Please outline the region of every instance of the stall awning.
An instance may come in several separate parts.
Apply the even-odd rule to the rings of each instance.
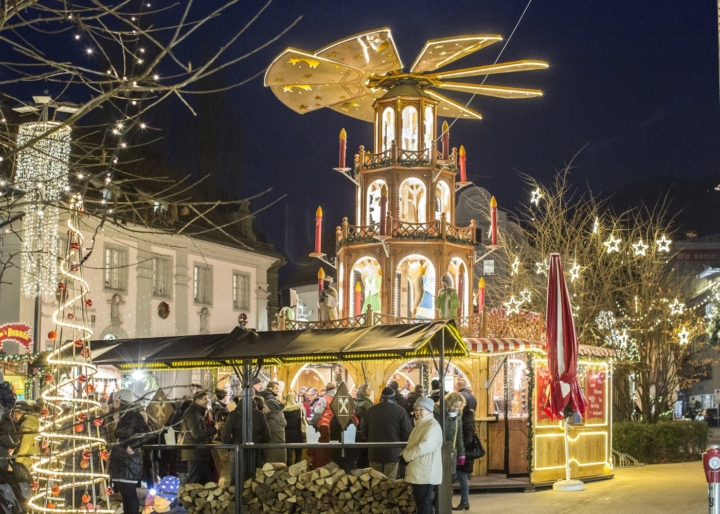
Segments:
[[[529,351],[538,351],[545,352],[545,344],[540,341],[512,338],[464,338],[467,348],[470,353],[499,353]],[[579,355],[610,358],[616,355],[612,349],[580,344],[579,347]]]
[[[94,364],[115,366],[121,369],[143,368],[148,369],[173,369],[206,368],[228,366],[247,361],[263,361],[268,364],[281,364],[304,362],[358,361],[376,359],[394,359],[428,357],[438,357],[444,342],[444,352],[447,357],[463,357],[469,354],[453,320],[409,325],[381,325],[368,327],[293,331],[275,331],[259,332],[249,331],[239,327],[229,334],[178,336],[163,338],[143,338],[127,340],[95,341],[91,343]]]

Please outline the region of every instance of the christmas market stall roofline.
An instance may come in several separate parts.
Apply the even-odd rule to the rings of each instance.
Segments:
[[[229,334],[198,335],[169,337],[142,338],[123,340],[102,340],[92,342],[93,360],[96,365],[114,366],[120,369],[150,369],[154,370],[223,367],[249,360],[254,362],[261,360],[268,364],[287,364],[305,362],[324,362],[433,357],[439,357],[443,341],[445,358],[466,357],[468,353],[466,346],[454,322],[450,320],[416,325],[386,325],[358,328],[347,328],[316,330],[255,332],[238,327]],[[43,362],[40,358],[33,366],[41,367]]]

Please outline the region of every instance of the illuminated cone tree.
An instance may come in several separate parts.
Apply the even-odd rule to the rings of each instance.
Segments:
[[[92,332],[88,327],[87,308],[93,304],[88,297],[88,286],[83,277],[84,248],[82,235],[79,230],[79,219],[83,211],[81,196],[76,195],[71,200],[67,243],[63,258],[59,262],[59,281],[57,291],[58,307],[52,316],[56,328],[48,334],[48,338],[55,341],[55,348],[47,357],[52,370],[43,376],[44,384],[41,395],[45,402],[41,415],[39,439],[42,451],[31,468],[36,481],[32,485],[36,492],[29,502],[32,512],[111,513],[108,500],[105,441],[101,436],[102,419],[97,416],[101,405],[96,401],[94,377],[97,370],[92,364],[90,342]]]

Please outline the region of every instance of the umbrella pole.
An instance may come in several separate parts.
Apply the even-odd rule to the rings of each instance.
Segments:
[[[565,449],[566,471],[566,481],[570,481],[571,479],[570,461],[569,454],[569,449],[568,428],[567,419],[563,420],[564,428],[564,441]]]
[[[569,448],[568,427],[567,418],[563,419],[564,431],[565,454],[566,466],[566,479],[557,481],[553,485],[553,490],[562,492],[583,491],[584,489],[584,483],[579,480],[570,479],[570,465]]]

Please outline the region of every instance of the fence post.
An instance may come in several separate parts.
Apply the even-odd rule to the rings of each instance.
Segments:
[[[241,450],[239,445],[235,445],[234,454],[235,490],[235,508],[234,510],[235,514],[241,514],[241,511],[243,499],[242,492],[244,484],[244,477],[241,470],[245,467],[241,456],[243,450]]]

